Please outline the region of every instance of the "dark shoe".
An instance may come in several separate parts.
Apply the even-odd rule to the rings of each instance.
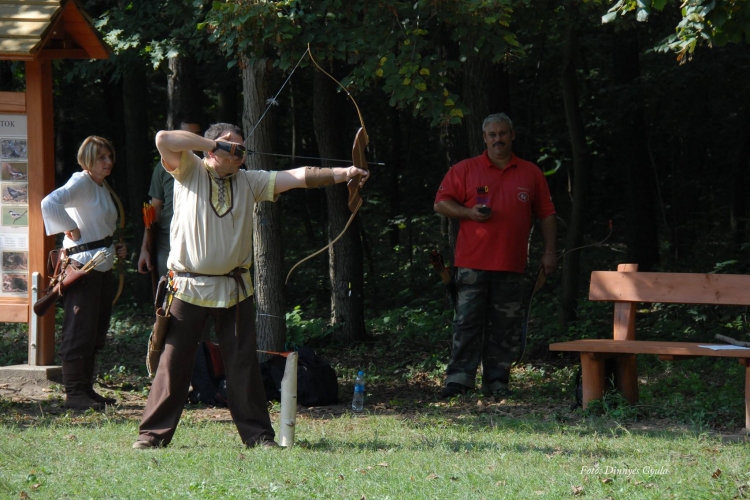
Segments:
[[[95,371],[96,360],[95,355],[85,357],[81,358],[82,360],[83,377],[88,383],[86,387],[86,395],[97,403],[108,405],[112,405],[116,403],[116,399],[102,396],[94,391],[93,386],[96,378],[94,373]]]
[[[258,447],[265,448],[283,448],[276,441],[272,439],[263,438],[253,443],[245,443],[248,448]]]
[[[81,390],[70,391],[66,387],[66,399],[63,405],[68,408],[80,410],[86,410],[90,409],[97,410],[104,410],[104,405],[91,399],[86,393]]]
[[[109,405],[113,405],[118,401],[113,398],[105,397],[95,392],[93,388],[87,388],[86,394],[93,400],[99,403]]]
[[[83,364],[82,357],[72,361],[62,361],[63,384],[66,395],[64,406],[70,408],[80,410],[86,410],[90,409],[99,410],[104,410],[104,405],[91,398],[87,393],[89,382],[85,379],[83,371]]]
[[[146,449],[159,448],[158,444],[154,443],[150,441],[142,440],[137,440],[132,446],[133,449]]]
[[[493,391],[491,395],[496,401],[500,401],[514,396],[516,394],[512,391],[506,387],[502,388]]]
[[[450,382],[442,390],[440,394],[442,398],[449,398],[465,394],[469,392],[470,388],[458,383]]]

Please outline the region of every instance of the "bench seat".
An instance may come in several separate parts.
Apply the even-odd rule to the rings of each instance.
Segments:
[[[552,351],[576,352],[580,353],[584,409],[591,400],[602,399],[605,389],[605,360],[614,358],[615,381],[618,389],[626,400],[634,404],[638,402],[638,383],[636,355],[641,354],[655,355],[664,360],[675,361],[699,357],[736,358],[745,368],[745,428],[750,433],[750,350],[724,344],[636,340],[636,307],[638,303],[700,304],[750,306],[750,275],[733,275],[678,273],[638,273],[636,264],[620,264],[617,272],[597,271],[592,272],[588,300],[614,302],[613,339],[584,339],[551,344],[548,348]],[[718,346],[720,351],[700,346]]]
[[[651,341],[599,339],[583,339],[579,340],[552,344],[548,348],[553,351],[587,352],[591,353],[652,354],[666,360],[683,358],[684,359],[704,356],[738,358],[750,360],[750,348],[736,348],[728,349],[726,344],[695,343],[685,342]],[[722,350],[714,350],[700,346],[721,346]]]

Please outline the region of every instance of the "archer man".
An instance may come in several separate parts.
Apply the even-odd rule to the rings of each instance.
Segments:
[[[208,128],[203,137],[181,130],[158,132],[156,142],[163,166],[174,178],[174,213],[170,233],[170,251],[167,264],[173,279],[174,292],[164,350],[161,356],[139,430],[139,437],[132,448],[143,449],[168,445],[174,434],[187,397],[193,364],[203,328],[209,316],[213,317],[225,366],[229,409],[243,443],[248,446],[277,447],[268,411],[256,350],[255,316],[251,278],[253,210],[256,203],[276,200],[279,194],[294,188],[311,188],[341,183],[360,175],[364,184],[369,172],[353,166],[342,168],[303,167],[285,171],[251,171],[239,170],[245,159],[242,131],[234,125],[219,122]],[[194,154],[193,150],[205,152],[203,160]]]

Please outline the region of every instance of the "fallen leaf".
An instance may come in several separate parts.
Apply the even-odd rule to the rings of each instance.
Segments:
[[[21,491],[19,497],[22,499],[28,499],[30,498],[28,494],[24,491]]]
[[[239,460],[244,460],[246,458],[244,454],[240,454],[239,456]]]
[[[506,486],[507,482],[504,480],[500,480],[502,481],[497,481],[495,484],[495,486],[502,486],[502,487]]]
[[[438,479],[439,477],[436,473],[432,473],[427,476],[428,481],[429,480],[431,480]]]
[[[37,483],[33,485],[32,484],[31,489],[35,490],[39,488],[42,485],[39,483]]]
[[[339,480],[343,480],[341,481],[345,480],[345,478],[343,474],[340,474],[339,476]]]
[[[384,462],[376,465],[379,467],[383,467],[385,468],[389,467],[389,464]]]
[[[584,493],[584,489],[583,486],[572,486],[572,494],[575,496],[581,495]]]
[[[453,476],[449,478],[451,479],[449,480],[454,481],[458,481],[459,478],[455,476]]]
[[[64,436],[66,440],[75,441],[77,440],[77,438],[76,436],[71,434],[71,435]]]
[[[721,476],[722,472],[720,469],[716,469],[716,471],[712,474],[712,478],[715,479],[717,479]]]
[[[613,479],[611,478],[604,478],[600,480],[604,484],[611,484],[613,481]]]

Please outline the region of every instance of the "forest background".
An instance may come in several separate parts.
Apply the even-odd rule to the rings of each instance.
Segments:
[[[252,151],[299,156],[347,159],[361,112],[370,138],[371,177],[363,192],[366,202],[340,241],[326,254],[303,265],[285,286],[285,275],[294,262],[325,244],[343,229],[349,216],[345,186],[286,193],[279,201],[257,206],[254,232],[256,297],[260,348],[279,350],[290,344],[351,346],[378,338],[394,346],[426,337],[433,349],[423,365],[441,366],[449,355],[451,311],[446,308],[444,290],[428,259],[432,250],[440,250],[449,264],[455,224],[434,214],[432,207],[438,185],[452,163],[482,153],[481,122],[491,112],[509,113],[516,127],[515,153],[546,171],[557,210],[560,249],[580,247],[605,242],[567,254],[532,306],[528,362],[554,361],[546,346],[553,341],[610,335],[611,307],[585,301],[590,270],[615,270],[618,263],[637,263],[641,270],[744,273],[748,271],[747,196],[750,149],[750,53],[747,48],[750,5],[739,0],[572,1],[488,0],[403,2],[347,0],[255,2],[81,0],[113,53],[107,61],[55,61],[56,183],[61,186],[78,167],[74,159],[80,141],[91,133],[111,138],[118,152],[112,183],[128,211],[127,239],[132,253],[125,295],[115,316],[150,313],[150,280],[134,271],[143,232],[141,210],[158,157],[153,139],[157,130],[174,127],[176,116],[197,116],[204,126],[221,120],[242,125]],[[649,327],[643,338],[711,340],[718,331],[747,341],[745,309],[648,305],[639,319]],[[248,157],[248,168],[277,169],[332,163],[257,154]],[[23,64],[0,62],[0,91],[23,91]],[[542,240],[535,230],[530,241],[529,273],[537,268]],[[352,99],[312,62],[312,57],[351,92]],[[5,355],[4,364],[24,361],[25,348]]]

